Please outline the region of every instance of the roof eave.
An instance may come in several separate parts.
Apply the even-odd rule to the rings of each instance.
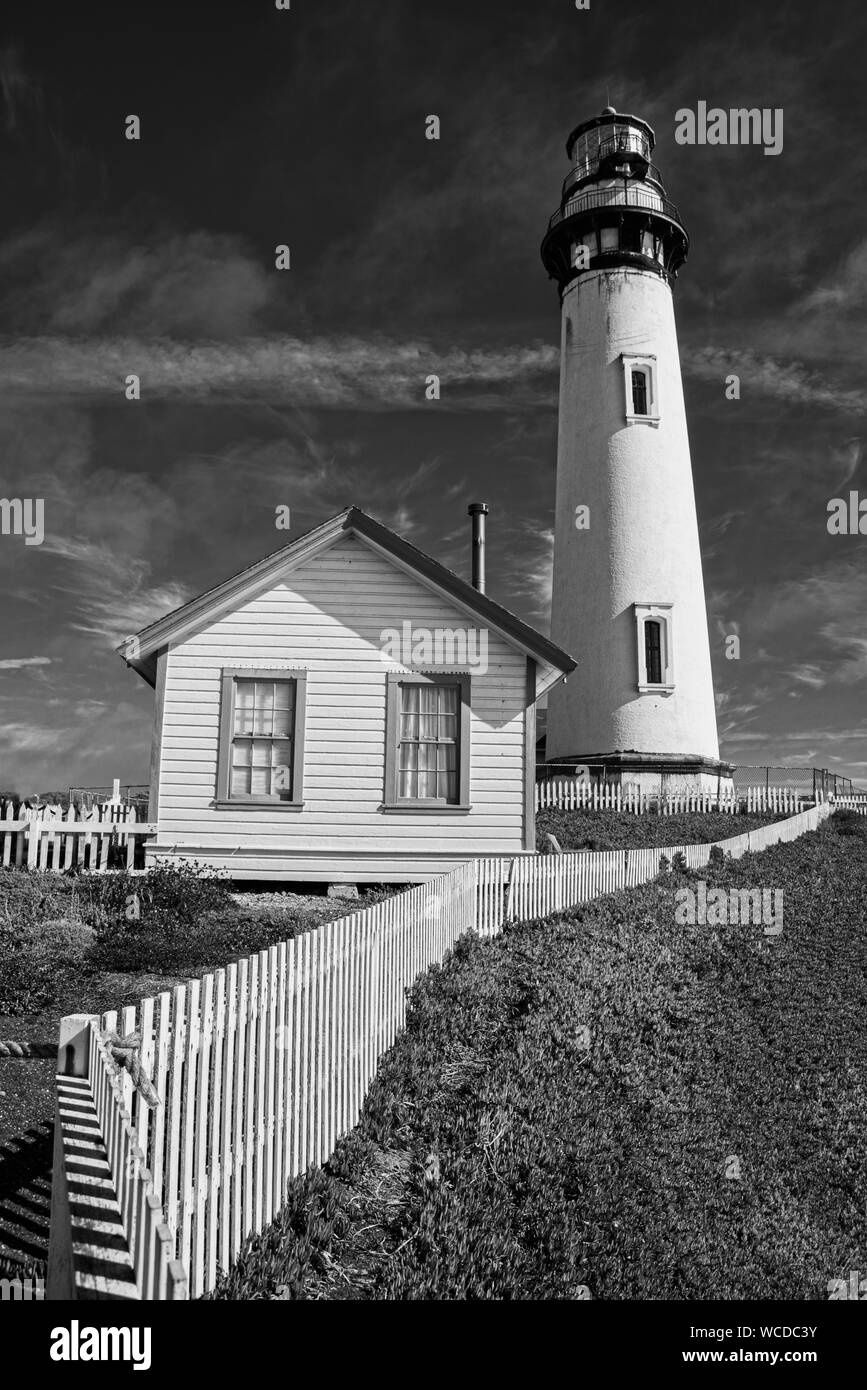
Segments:
[[[354,533],[445,594],[471,614],[483,618],[524,653],[551,666],[564,675],[575,669],[575,660],[528,624],[429,556],[357,508],[351,507],[280,549],[126,639],[116,650],[149,684],[155,684],[155,661],[148,660],[161,648],[187,634],[210,615],[216,616],[223,604],[228,607],[243,589],[254,589],[259,581],[265,584],[289,562],[294,569],[342,533]]]

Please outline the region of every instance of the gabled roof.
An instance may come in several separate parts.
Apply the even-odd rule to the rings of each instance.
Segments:
[[[346,535],[355,536],[401,568],[415,575],[426,587],[445,595],[469,616],[483,622],[540,664],[536,698],[576,667],[576,662],[555,644],[459,576],[356,507],[351,507],[203,594],[125,639],[116,650],[149,684],[155,685],[157,652],[169,645],[186,639],[248,601]]]

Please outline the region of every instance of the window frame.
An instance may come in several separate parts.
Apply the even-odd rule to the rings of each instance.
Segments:
[[[472,678],[469,673],[457,672],[422,673],[415,671],[387,673],[385,739],[385,771],[382,810],[388,812],[400,812],[444,814],[465,813],[471,810],[469,797],[471,704]],[[401,685],[426,685],[430,684],[458,686],[460,706],[459,715],[459,741],[457,761],[458,783],[458,798],[456,802],[440,798],[401,798],[398,794],[400,723],[399,689]]]
[[[657,426],[661,419],[656,355],[643,355],[621,354],[624,379],[624,392],[625,418],[628,425],[642,423]],[[634,410],[632,379],[632,371],[645,371],[647,384],[647,414],[637,414]]]
[[[235,809],[247,807],[267,807],[296,811],[303,809],[303,779],[307,670],[303,668],[281,668],[221,667],[221,704],[215,805],[217,809]],[[243,796],[231,793],[231,752],[233,744],[236,691],[236,681],[240,680],[293,681],[295,685],[295,700],[292,761],[292,798],[279,795],[257,796]]]
[[[637,688],[640,693],[663,693],[675,691],[673,651],[673,603],[658,603],[654,604],[636,603],[634,607],[636,626],[637,660]],[[648,620],[660,623],[660,662],[662,678],[660,682],[651,682],[648,678],[646,659],[646,641],[645,624]]]

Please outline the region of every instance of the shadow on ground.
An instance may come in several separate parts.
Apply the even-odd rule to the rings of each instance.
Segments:
[[[30,1127],[21,1134],[5,1140],[0,1147],[0,1263],[6,1254],[31,1262],[41,1262],[47,1260],[49,1231],[54,1122],[46,1119]]]

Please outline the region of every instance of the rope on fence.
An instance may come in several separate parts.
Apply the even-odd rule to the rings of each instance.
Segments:
[[[0,1057],[29,1058],[56,1058],[58,1049],[56,1042],[47,1044],[27,1042],[23,1043],[12,1041],[0,1041]]]
[[[101,1040],[108,1047],[116,1074],[124,1069],[128,1071],[136,1089],[150,1109],[160,1105],[160,1099],[149,1077],[142,1066],[139,1053],[141,1040],[139,1032],[123,1036],[113,1032],[101,1034]],[[0,1058],[7,1057],[19,1059],[45,1059],[57,1057],[58,1048],[56,1043],[43,1043],[8,1041],[0,1041]]]
[[[108,1047],[116,1072],[127,1070],[136,1089],[150,1109],[160,1105],[160,1099],[150,1079],[141,1064],[139,1052],[141,1041],[140,1033],[134,1032],[124,1036],[112,1031],[100,1035],[102,1042]]]

